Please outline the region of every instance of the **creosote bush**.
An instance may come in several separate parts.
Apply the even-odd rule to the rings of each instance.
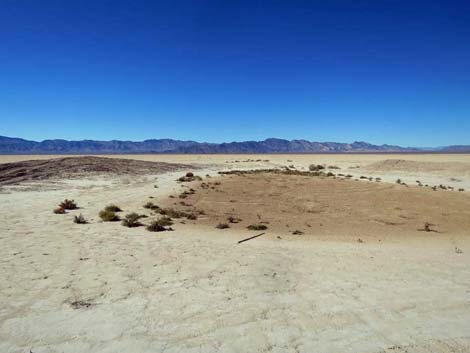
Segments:
[[[116,212],[103,210],[99,212],[99,216],[103,221],[108,222],[119,221],[120,219],[120,217],[115,213]]]
[[[73,210],[78,208],[78,207],[74,200],[70,200],[66,199],[60,203],[59,206],[60,207],[66,210]]]
[[[229,228],[229,225],[226,223],[220,223],[215,227],[218,229],[225,229]]]
[[[74,216],[73,222],[77,224],[85,224],[89,223],[87,221],[82,214],[77,215],[79,216]]]
[[[247,226],[247,229],[252,230],[266,230],[268,227],[266,225],[262,224],[254,224]]]

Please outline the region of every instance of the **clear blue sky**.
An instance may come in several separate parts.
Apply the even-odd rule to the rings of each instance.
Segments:
[[[270,137],[347,142],[356,140],[418,146],[470,144],[470,1],[359,0],[341,1],[224,1],[143,1],[1,0],[0,8],[0,134],[38,140],[50,138],[81,139],[121,139],[138,140],[164,137],[214,142],[259,139]]]

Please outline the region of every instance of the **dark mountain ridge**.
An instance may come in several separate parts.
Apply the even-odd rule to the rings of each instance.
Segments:
[[[376,145],[365,142],[341,143],[335,142],[318,142],[303,140],[288,140],[273,138],[269,138],[263,141],[252,141],[221,143],[208,143],[192,141],[184,141],[169,139],[151,139],[137,142],[116,140],[106,141],[91,140],[71,141],[61,139],[45,140],[40,142],[8,137],[0,136],[0,154],[126,154],[149,153],[213,154],[260,153],[315,153],[390,152],[470,152],[470,146],[463,145],[442,147],[430,149],[423,149],[390,145]]]

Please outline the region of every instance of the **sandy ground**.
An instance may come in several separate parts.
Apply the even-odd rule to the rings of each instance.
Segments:
[[[130,229],[115,223],[100,223],[97,212],[109,203],[116,203],[127,212],[134,211],[154,216],[141,206],[147,201],[162,202],[186,189],[175,181],[181,172],[126,178],[108,176],[90,179],[41,181],[30,187],[4,187],[0,196],[0,352],[333,352],[470,352],[470,228],[446,229],[444,233],[425,233],[389,241],[367,238],[361,244],[352,238],[314,234],[308,237],[294,237],[280,230],[269,231],[263,236],[241,244],[236,241],[254,233],[244,229],[219,230],[208,225],[176,222],[173,232],[150,233],[142,227]],[[304,169],[312,162],[336,165],[353,175],[381,176],[385,180],[394,181],[398,175],[404,182],[442,183],[469,189],[470,155],[363,155],[199,156],[137,156],[142,160],[221,165],[197,173],[215,175],[219,169],[265,167],[291,164]],[[380,168],[371,165],[389,159],[417,161],[421,166],[411,171]],[[468,192],[428,191],[433,195],[448,195],[449,213],[454,214],[454,202],[467,202]],[[64,198],[74,198],[81,208],[64,215],[53,214],[52,209]],[[73,224],[72,217],[80,212],[91,222],[85,225]],[[445,170],[436,170],[427,163],[458,163]],[[15,156],[8,156],[1,161],[14,161]],[[348,182],[364,186],[366,181]]]

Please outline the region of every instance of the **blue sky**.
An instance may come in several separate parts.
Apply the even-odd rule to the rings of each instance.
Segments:
[[[470,3],[466,1],[361,0],[339,1],[103,1],[1,0],[0,8],[0,134],[38,140],[53,138],[78,139],[124,139],[171,138],[213,142],[255,140],[271,137],[346,142],[357,140],[413,146],[433,146],[453,144],[470,144]]]

